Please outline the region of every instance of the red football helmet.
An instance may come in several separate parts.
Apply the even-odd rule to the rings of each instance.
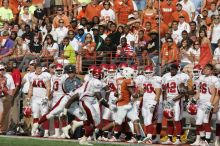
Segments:
[[[120,73],[122,73],[123,69],[126,67],[128,67],[128,64],[126,63],[120,63],[118,67]]]
[[[103,73],[101,68],[100,67],[96,67],[93,71],[92,74],[94,78],[101,79],[104,77],[104,73]]]
[[[57,65],[56,63],[55,69],[55,73],[57,76],[61,76],[63,73],[63,65],[58,63]]]
[[[117,68],[118,67],[114,64],[110,64],[108,67],[108,75],[111,76],[115,76]]]
[[[145,77],[149,78],[153,77],[154,71],[153,66],[149,65],[150,66],[145,66],[144,71],[144,73]]]
[[[193,69],[193,79],[196,80],[198,79],[201,74],[202,69],[200,65],[195,65]]]
[[[172,119],[174,117],[174,113],[173,109],[169,108],[165,108],[163,111],[163,113],[164,117],[168,119]]]
[[[196,115],[197,113],[197,105],[193,103],[191,103],[187,105],[187,109],[188,113],[192,115]]]
[[[88,70],[88,74],[90,74],[91,75],[93,71],[96,67],[95,65],[90,65],[92,66],[89,66]]]
[[[30,118],[32,114],[31,106],[29,105],[27,105],[23,107],[23,114],[26,118]]]

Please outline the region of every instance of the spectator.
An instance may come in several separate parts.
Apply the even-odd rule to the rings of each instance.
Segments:
[[[100,20],[98,16],[94,16],[92,20],[93,26],[94,27],[98,27],[100,22]]]
[[[153,6],[153,1],[149,0],[147,2],[147,6],[146,7],[141,14],[142,26],[145,26],[147,21],[151,22],[151,24],[155,21],[156,11]]]
[[[156,15],[155,19],[155,23],[152,24],[152,28],[157,30],[159,32],[160,30],[160,37],[163,38],[164,38],[164,37],[166,33],[167,32],[168,32],[169,27],[168,26],[161,18],[159,15]]]
[[[85,39],[85,38],[86,33],[85,35],[84,30],[83,26],[79,26],[78,29],[78,34],[74,37],[78,40],[79,44],[79,45],[81,49],[82,43],[83,43]]]
[[[191,53],[192,58],[193,56],[193,62],[195,65],[199,63],[200,57],[200,43],[197,39],[193,44],[192,50],[190,51]]]
[[[112,41],[112,43],[116,45],[117,47],[120,43],[121,34],[118,30],[117,32],[117,25],[114,23],[113,22],[110,26],[111,32],[108,36],[108,38],[109,36]]]
[[[191,37],[198,36],[198,31],[196,26],[196,22],[195,21],[191,21],[190,23],[190,27],[189,38],[194,39]]]
[[[212,56],[211,45],[210,41],[207,37],[206,31],[203,29],[202,28],[199,32],[199,40],[201,45],[200,46],[200,58],[199,63],[201,66],[202,67],[203,67],[212,60]]]
[[[43,50],[41,56],[42,57],[44,57],[48,59],[52,62],[54,59],[58,58],[59,51],[59,47],[57,43],[53,40],[53,36],[51,34],[47,34],[43,43]]]
[[[60,20],[62,20],[63,24],[63,26],[68,27],[70,24],[69,18],[63,13],[63,8],[60,7],[59,9],[58,7],[57,14],[53,20],[53,27],[56,28],[60,26]]]
[[[129,5],[128,0],[123,0],[122,3],[123,4],[121,4],[117,7],[115,8],[116,18],[116,24],[127,24],[128,20],[128,16],[134,11],[133,7]]]
[[[115,22],[115,12],[109,7],[111,6],[110,2],[104,2],[103,5],[104,9],[101,10],[101,14],[100,18],[101,20],[101,24],[106,24],[110,21]]]
[[[102,46],[104,42],[103,38],[99,35],[99,28],[98,27],[94,27],[92,28],[94,40],[96,44],[96,50],[97,50]]]
[[[58,35],[56,31],[52,28],[52,24],[48,23],[47,22],[45,29],[44,28],[42,32],[43,36],[43,41],[45,39],[46,35],[51,34],[53,38],[53,40],[57,42],[58,40]]]
[[[85,42],[84,42],[80,51],[79,52],[80,56],[79,54],[79,61],[83,63],[79,65],[80,71],[85,71],[86,67],[88,67],[93,64],[94,64],[96,55],[95,52],[96,54],[96,43],[95,43],[93,38],[91,34],[89,33],[87,34],[86,34],[85,38]]]
[[[0,28],[2,28],[4,23],[8,23],[12,22],[14,17],[13,16],[12,10],[9,8],[9,5],[8,0],[3,0],[3,7],[0,7],[0,18],[1,16],[0,23]]]
[[[21,62],[25,56],[28,51],[29,51],[29,47],[26,45],[21,37],[17,37],[15,41],[13,54],[11,55],[10,59],[15,60],[18,62]],[[23,65],[21,64],[19,68],[22,68]]]
[[[22,24],[31,25],[33,21],[33,17],[32,14],[29,13],[29,9],[28,6],[24,6],[23,9],[24,9],[24,13],[20,14],[19,16],[19,20],[18,24],[21,25]]]
[[[79,47],[80,47],[82,46],[77,42],[79,41],[75,38],[75,34],[73,30],[69,30],[68,32],[68,36],[70,40],[70,44],[76,53],[77,51],[78,53]],[[80,45],[80,46],[79,46],[79,45]]]
[[[99,32],[100,38],[101,36],[104,41],[107,36],[106,31],[105,33],[106,29],[105,31],[105,26],[101,25],[99,25]]]
[[[90,21],[92,21],[93,17],[97,16],[100,17],[100,12],[102,8],[103,7],[98,4],[98,0],[92,0],[92,1],[86,8],[85,14],[86,18]]]
[[[211,17],[208,17],[208,10],[207,9],[203,9],[202,14],[201,12],[201,16],[204,21],[206,25],[210,25],[211,23]]]
[[[129,26],[125,25],[127,26],[124,26],[124,32],[121,36],[121,38],[126,37],[126,43],[127,43],[132,47],[134,47],[135,37],[130,31],[130,30]]]
[[[161,50],[161,58],[162,62],[161,66],[163,67],[162,72],[165,73],[167,68],[171,64],[174,62],[177,62],[179,59],[179,52],[177,46],[173,40],[172,38],[167,38],[166,42],[168,43],[164,43]]]
[[[185,31],[183,30],[187,31],[188,34],[190,31],[190,26],[185,20],[184,16],[182,15],[179,16],[179,21],[178,28],[180,32]]]
[[[24,12],[23,7],[26,6],[28,6],[29,10],[29,13],[33,15],[35,10],[38,9],[36,7],[32,2],[32,0],[24,0],[24,5],[25,6],[21,7],[21,10],[19,14],[25,13]]]
[[[195,7],[191,0],[183,0],[181,1],[180,2],[181,6],[182,4],[183,10],[185,10],[188,14],[191,22],[192,21],[193,21],[195,17]]]
[[[150,40],[147,45],[147,52],[149,56],[149,57],[154,64],[155,65],[156,65],[160,62],[158,62],[159,51],[161,47],[161,42],[158,36],[158,31],[154,29],[149,33],[151,39]]]
[[[220,38],[220,34],[219,36],[220,32],[220,19],[219,15],[215,15],[214,18],[214,20],[211,31],[211,44],[212,48],[211,46],[212,52],[214,52],[214,49],[217,48],[218,44],[217,46],[217,42]]]
[[[59,46],[60,47],[61,47],[62,41],[67,34],[68,33],[68,29],[64,26],[64,20],[62,19],[59,20],[59,25],[55,30],[55,31],[57,34],[57,42]]]
[[[121,39],[121,43],[118,47],[117,45],[116,59],[116,63],[124,62],[125,61],[129,61],[132,65],[132,63],[134,60],[134,58],[133,58],[135,55],[134,49],[132,47],[128,42],[127,44],[127,40],[126,37],[122,37]]]
[[[97,57],[99,61],[100,59],[101,63],[111,63],[111,60],[110,59],[115,57],[116,52],[117,48],[117,46],[116,45],[112,43],[112,41],[110,37],[106,37],[106,38],[103,45],[98,49],[96,50],[97,52]]]
[[[173,19],[173,17],[171,17],[172,13],[175,12],[176,8],[175,5],[172,0],[167,0],[167,1],[162,3],[161,5],[161,9],[160,7],[162,16],[164,22],[169,25],[170,24],[172,23]]]
[[[213,15],[218,15],[218,12],[217,7],[215,2],[212,2],[210,8],[210,10],[208,10],[208,17],[211,17]]]
[[[82,3],[81,6],[82,8],[79,12],[77,16],[77,19],[80,20],[81,20],[81,19],[86,17],[86,13],[85,15],[86,11],[87,4],[86,3]]]
[[[29,45],[30,42],[33,42],[35,34],[36,33],[32,32],[29,25],[25,25],[25,31],[22,36],[22,38],[27,45]]]
[[[187,39],[183,39],[181,42],[181,45],[179,51],[180,49],[180,65],[182,69],[187,65],[193,63],[193,58],[190,53],[191,53],[191,45],[190,45],[188,40]]]
[[[184,10],[182,8],[182,4],[181,3],[177,3],[176,6],[177,7],[176,12],[175,10],[172,14],[173,20],[178,21],[179,21],[179,16],[182,15],[184,16],[186,22],[190,22],[190,19],[188,13]]]
[[[3,38],[1,42],[0,58],[0,61],[6,63],[9,61],[10,57],[11,56],[13,52],[14,42],[9,36],[9,33],[6,31],[4,31],[3,34]]]
[[[65,37],[63,40],[64,52],[63,54],[65,58],[69,61],[70,64],[76,64],[76,55],[74,50],[70,43],[70,41],[69,37]]]

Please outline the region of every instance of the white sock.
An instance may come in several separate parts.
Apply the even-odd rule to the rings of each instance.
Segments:
[[[59,128],[55,128],[55,135],[60,135],[60,131]]]
[[[45,134],[49,135],[49,130],[44,130],[44,136]]]
[[[206,132],[206,139],[211,139],[211,132]]]
[[[147,138],[148,137],[152,139],[152,134],[147,134]]]
[[[201,137],[205,137],[205,131],[201,131],[199,132]]]

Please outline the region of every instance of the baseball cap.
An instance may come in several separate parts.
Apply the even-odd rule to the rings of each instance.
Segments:
[[[49,65],[49,68],[52,68],[56,66],[53,62],[52,64]]]
[[[81,25],[78,26],[78,31],[79,29],[83,29],[85,28]]]
[[[37,64],[37,61],[35,60],[31,60],[33,61],[30,61],[29,65],[36,64]]]
[[[181,3],[177,3],[176,6],[180,5],[181,6],[183,5]]]
[[[93,30],[98,30],[98,26],[96,26],[91,29]]]
[[[60,7],[59,6],[58,11],[63,11],[63,9],[64,8]]]

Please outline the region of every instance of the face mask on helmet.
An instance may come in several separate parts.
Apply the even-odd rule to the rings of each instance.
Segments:
[[[201,71],[199,70],[193,70],[193,79],[196,80],[199,78]]]
[[[96,67],[97,66],[93,66],[93,65],[89,67],[88,70],[88,74],[91,75],[93,74],[93,71]]]
[[[92,73],[93,77],[97,79],[102,79],[104,77],[104,73],[103,73],[101,68],[98,67],[94,69]]]
[[[55,74],[58,76],[61,76],[63,74],[63,70],[55,70]]]
[[[154,73],[153,68],[152,66],[146,66],[144,70],[144,74],[146,78],[150,78],[153,77]]]

